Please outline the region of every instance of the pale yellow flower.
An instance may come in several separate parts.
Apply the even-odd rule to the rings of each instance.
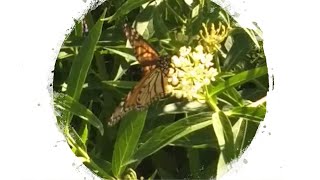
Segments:
[[[211,80],[215,80],[215,76],[217,75],[217,70],[213,67],[214,63],[212,62],[213,58],[213,55],[203,52],[203,46],[199,45],[193,50],[188,47],[180,47],[180,56],[172,56],[172,66],[173,68],[169,70],[168,86],[166,89],[172,93],[175,97],[180,98],[185,98],[189,100],[189,101],[196,100],[200,102],[205,102],[205,86],[210,84]]]
[[[187,47],[183,46],[184,47],[181,47],[179,51],[180,55],[180,56],[184,57],[188,55],[191,51],[191,47]]]

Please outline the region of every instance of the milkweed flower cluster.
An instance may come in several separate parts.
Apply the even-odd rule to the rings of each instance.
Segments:
[[[190,47],[184,47],[186,46],[180,48],[179,56],[174,56],[170,59],[172,60],[171,65],[172,66],[169,71],[168,84],[166,87],[167,92],[171,92],[174,97],[181,98],[186,98],[190,101],[193,100],[197,100],[200,102],[205,102],[205,86],[210,84],[210,82],[215,80],[215,76],[218,74],[217,70],[213,66],[213,54],[205,53],[202,45],[198,45],[193,51]]]

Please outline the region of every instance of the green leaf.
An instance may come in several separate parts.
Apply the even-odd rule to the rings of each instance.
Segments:
[[[254,42],[255,46],[258,46],[256,47],[261,48],[257,39],[256,34],[255,36],[254,32],[257,32],[260,37],[261,37],[262,34],[261,33],[258,29],[257,27],[256,31],[254,30],[249,29],[247,28],[243,28],[243,29],[248,35],[253,42]]]
[[[96,45],[100,37],[100,35],[102,30],[103,22],[99,20],[98,21],[90,31],[88,36],[86,38],[82,44],[82,46],[79,51],[79,54],[76,55],[74,60],[73,61],[71,69],[69,75],[67,79],[67,89],[66,93],[76,101],[78,101],[80,97],[84,83],[86,79],[93,57],[95,50]],[[66,127],[68,127],[70,123],[73,115],[67,112],[64,116],[64,118],[66,122]],[[106,9],[105,9],[100,18],[104,17],[106,12]]]
[[[109,17],[104,20],[108,20],[109,22],[110,24],[110,22],[120,18],[125,15],[126,15],[134,9],[141,6],[145,3],[149,2],[151,0],[129,0],[127,1],[117,10],[115,14],[114,14],[110,17]]]
[[[233,133],[235,141],[235,145],[236,155],[239,156],[244,148],[245,148],[244,145],[245,138],[247,131],[247,121],[240,118],[232,128],[233,129]]]
[[[210,123],[211,115],[213,113],[207,112],[209,113],[202,113],[184,118],[161,129],[158,128],[154,131],[150,133],[149,137],[142,145],[137,151],[134,155],[132,160],[129,163],[140,161],[146,157],[156,152],[160,149],[167,145],[184,136],[193,132],[209,126],[211,122]]]
[[[219,177],[222,175],[226,172],[227,163],[229,163],[236,157],[236,153],[234,145],[234,141],[231,122],[229,120],[227,116],[221,111],[219,111],[219,112],[212,115],[212,123],[220,148],[221,153],[219,157],[218,165],[217,170],[217,176]]]
[[[221,101],[225,102],[227,104],[234,106],[243,106],[243,99],[239,93],[235,88],[230,88],[228,89],[219,95],[218,99]]]
[[[228,71],[244,57],[250,50],[252,46],[251,44],[252,44],[247,34],[243,33],[239,33],[241,34],[237,34],[234,38],[234,42],[229,52],[228,53],[223,67],[224,71]]]
[[[229,88],[233,87],[238,86],[254,79],[267,74],[268,72],[267,66],[262,66],[264,67],[259,67],[239,73],[230,78],[223,82],[219,82],[216,86],[212,88],[208,88],[209,90],[209,96],[213,96],[222,92]]]
[[[266,109],[264,106],[261,106],[257,107],[237,107],[229,111],[225,112],[226,115],[231,117],[244,118],[248,119],[250,121],[257,122],[263,121],[266,113]]]
[[[149,3],[147,7],[146,5],[143,10],[136,16],[136,27],[138,32],[142,35],[148,35],[142,32],[148,31],[148,27],[152,21],[151,21],[153,16],[154,16],[155,9],[156,9],[154,5]],[[141,27],[142,29],[139,29],[139,25]],[[146,37],[150,37],[150,32],[149,35]]]
[[[234,141],[231,123],[226,115],[221,111],[219,111],[218,114],[216,113],[212,115],[212,123],[216,137],[217,137],[219,146],[220,146],[221,151],[224,158],[227,163],[231,162],[232,159],[235,158]]]
[[[90,126],[89,128],[87,123],[83,121],[82,123],[81,121],[80,127],[78,133],[79,134],[81,138],[85,145],[86,144],[87,144],[89,136]]]
[[[136,57],[131,54],[130,54],[124,51],[127,51],[127,48],[125,49],[122,48],[122,51],[118,50],[114,48],[105,47],[103,48],[107,50],[99,52],[102,54],[107,54],[111,52],[115,54],[119,55],[123,57],[127,60],[128,63],[134,62],[136,61]]]
[[[161,16],[161,11],[165,10],[164,9],[158,6],[157,5],[157,9],[156,7],[154,11],[153,24],[154,28],[156,32],[155,36],[156,35],[159,38],[166,38],[170,37],[168,35],[168,31],[169,31],[167,26],[163,20],[163,18]]]
[[[68,82],[67,93],[69,96],[73,97],[74,100],[79,100],[82,91],[83,85],[85,81],[92,61],[94,54],[96,45],[100,37],[102,29],[103,23],[103,21],[99,20],[98,21],[90,31],[89,34],[84,41],[81,48],[80,47],[79,53],[75,58],[73,62],[67,82]],[[100,17],[101,18],[105,17],[106,10],[104,10],[104,11]]]
[[[219,149],[218,142],[216,138],[212,132],[213,132],[213,128],[211,126],[207,126],[209,127],[203,129],[200,131],[196,131],[181,138],[177,140],[170,144],[170,145],[177,146],[192,148],[212,148]]]
[[[110,162],[105,160],[100,157],[96,157],[92,154],[90,154],[91,160],[89,162],[85,162],[85,165],[92,168],[99,176],[104,178],[107,179],[113,179],[113,177],[111,175],[111,170],[112,166]]]
[[[84,164],[90,169],[94,172],[101,177],[106,179],[115,180],[115,178],[111,176],[111,163],[109,161],[103,160],[100,156],[99,158],[94,156],[94,154],[90,154],[90,160],[88,161],[84,161]]]
[[[118,177],[125,171],[126,167],[126,162],[130,160],[131,159],[133,154],[136,149],[137,144],[144,126],[145,119],[146,117],[147,111],[143,111],[139,112],[135,111],[131,111],[122,119],[115,144],[114,146],[114,150],[112,160],[112,171],[115,176]]]
[[[89,123],[98,129],[101,135],[105,134],[104,133],[104,130],[103,125],[101,122],[91,111],[68,95],[60,93],[55,93],[54,96],[54,102],[55,108],[58,108],[66,111],[78,116],[82,119]]]
[[[132,89],[134,86],[135,84],[136,86],[137,82],[129,81],[102,81],[102,83],[113,87],[116,87],[124,89]]]

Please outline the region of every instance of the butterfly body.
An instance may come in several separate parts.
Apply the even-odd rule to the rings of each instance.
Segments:
[[[167,77],[169,72],[170,58],[167,56],[161,57],[155,49],[140,36],[136,30],[132,28],[125,24],[124,27],[124,32],[126,37],[129,41],[134,50],[135,55],[137,59],[141,65],[143,70],[143,76],[133,89],[132,89],[115,110],[107,124],[111,126],[115,124],[127,113],[132,110],[143,110],[147,108],[151,103],[169,94],[165,90],[167,83]]]

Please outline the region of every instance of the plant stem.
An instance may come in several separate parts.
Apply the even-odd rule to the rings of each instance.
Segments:
[[[214,112],[219,112],[220,110],[213,98],[209,96],[209,92],[208,91],[207,86],[205,86],[206,90],[206,102],[208,103],[212,110],[216,111]]]
[[[103,176],[104,177],[108,178],[109,179],[115,179],[111,176],[105,171],[101,168],[88,156],[87,152],[77,145],[75,141],[70,135],[69,133],[67,134],[66,134],[68,142],[69,142],[69,144],[75,148],[76,148],[76,149],[80,156],[82,156],[82,158],[81,158],[83,163],[85,162],[89,164],[95,169],[99,171]]]

